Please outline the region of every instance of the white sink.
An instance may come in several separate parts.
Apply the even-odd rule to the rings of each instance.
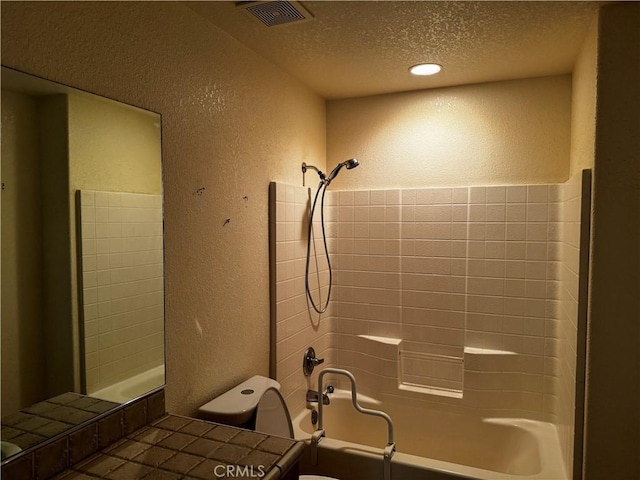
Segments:
[[[5,441],[1,441],[1,459],[2,461],[6,459],[8,457],[15,454],[23,450],[18,446],[12,443]]]

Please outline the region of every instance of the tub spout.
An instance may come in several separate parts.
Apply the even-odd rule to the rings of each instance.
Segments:
[[[306,394],[306,401],[309,403],[315,403],[319,402],[320,396],[318,392],[313,390],[308,390]],[[326,392],[322,394],[322,405],[330,405],[330,399],[328,396],[329,393],[333,393],[334,389],[332,386],[328,386]]]

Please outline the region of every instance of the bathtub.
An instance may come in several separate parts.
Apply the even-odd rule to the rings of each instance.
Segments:
[[[158,366],[100,390],[88,393],[88,396],[118,403],[125,403],[142,395],[164,384],[165,382],[165,370],[164,364]]]
[[[471,479],[494,480],[511,479],[534,480],[567,480],[555,427],[551,424],[523,419],[505,418],[475,418],[471,416],[397,405],[385,405],[369,397],[359,395],[359,403],[364,407],[385,411],[393,420],[397,450],[391,462],[392,480],[430,480]],[[358,413],[351,404],[350,392],[337,390],[331,396],[331,403],[323,408],[325,437],[321,440],[318,451],[318,465],[311,465],[309,439],[315,428],[311,423],[309,410],[305,410],[293,420],[296,439],[306,441],[307,445],[301,464],[301,472],[334,476],[342,480],[383,480],[382,453],[387,441],[387,427],[384,420]]]

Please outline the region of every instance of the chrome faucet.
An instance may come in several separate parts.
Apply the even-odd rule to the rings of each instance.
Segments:
[[[317,403],[320,396],[318,392],[313,390],[308,390],[306,393],[306,401],[309,403]],[[326,392],[322,394],[322,405],[330,405],[330,399],[328,395],[329,394],[334,392],[334,387],[330,385],[327,388]]]

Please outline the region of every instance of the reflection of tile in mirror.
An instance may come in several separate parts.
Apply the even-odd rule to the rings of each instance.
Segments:
[[[80,195],[82,278],[85,360],[85,379],[88,392],[98,397],[123,402],[164,382],[150,385],[150,378],[155,378],[157,369],[163,365],[163,324],[164,304],[163,281],[162,200],[160,195],[93,191],[83,190]],[[132,378],[142,378],[138,383],[146,385],[138,393],[134,392],[136,386],[129,386]]]
[[[93,418],[118,406],[119,404],[70,392],[57,396],[6,416],[2,418],[2,440],[9,441],[23,449],[33,446],[46,439],[51,438],[66,431],[76,425]]]

